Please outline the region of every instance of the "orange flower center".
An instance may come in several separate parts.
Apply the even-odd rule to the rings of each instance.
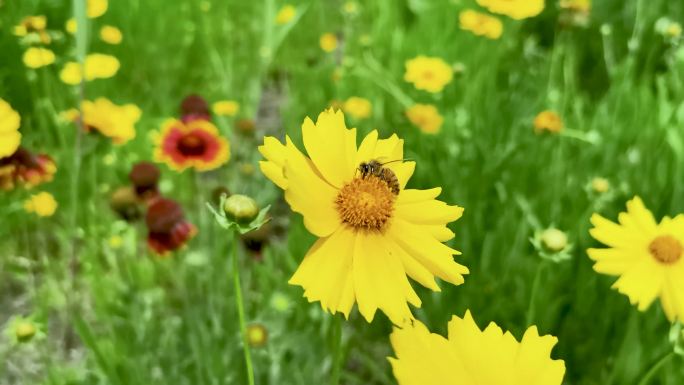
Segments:
[[[195,156],[203,154],[205,151],[205,144],[204,140],[200,137],[196,135],[191,133],[181,138],[178,144],[178,149],[183,155],[190,156]]]
[[[665,235],[656,237],[649,245],[649,251],[656,260],[664,264],[672,264],[678,261],[681,257],[683,248],[680,242],[672,236]]]
[[[395,196],[386,182],[379,178],[371,175],[364,178],[358,177],[345,185],[340,190],[335,201],[336,207],[338,211],[342,222],[356,229],[382,231],[393,214]]]

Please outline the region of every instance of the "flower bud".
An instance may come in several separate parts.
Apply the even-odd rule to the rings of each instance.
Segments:
[[[265,345],[268,339],[268,332],[264,325],[256,323],[247,326],[247,341],[251,347],[261,347]]]
[[[224,211],[229,218],[234,220],[239,223],[248,223],[255,219],[259,212],[259,208],[255,200],[245,195],[235,194],[228,197],[224,203],[223,208]]]
[[[15,335],[18,341],[22,342],[26,342],[33,338],[37,330],[35,326],[32,322],[28,321],[20,321],[15,327]]]
[[[541,239],[544,246],[551,251],[557,252],[563,250],[567,246],[568,242],[567,235],[563,232],[554,228],[550,228],[543,231],[541,235]]]

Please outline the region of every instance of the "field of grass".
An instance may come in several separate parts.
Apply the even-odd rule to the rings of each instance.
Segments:
[[[441,293],[412,283],[423,304],[412,313],[433,332],[446,335],[448,321],[469,309],[481,328],[493,321],[519,339],[530,325],[559,339],[551,357],[565,361],[564,385],[684,385],[684,336],[678,323],[667,319],[659,300],[642,312],[612,286],[616,278],[594,272],[587,248],[604,246],[589,234],[593,212],[615,221],[629,199],[638,195],[657,218],[684,213],[684,47],[673,23],[684,21],[684,2],[663,0],[595,0],[588,14],[561,8],[556,0],[547,0],[543,13],[520,21],[498,14],[504,29],[498,40],[477,36],[459,26],[459,13],[466,8],[486,11],[473,0],[293,1],[294,17],[285,23],[274,22],[284,2],[224,0],[110,0],[105,14],[88,20],[84,0],[0,0],[0,97],[21,115],[22,147],[52,157],[57,168],[52,181],[27,189],[0,190],[0,330],[0,384],[50,384],[55,385],[248,384],[233,277],[235,265],[239,268],[246,323],[262,325],[268,333],[266,344],[251,347],[255,384],[330,384],[338,361],[341,366],[340,384],[396,384],[390,363],[392,322],[380,310],[369,324],[354,307],[347,321],[302,298],[303,288],[287,283],[316,238],[283,199],[283,192],[260,172],[258,147],[266,136],[289,137],[302,149],[302,121],[357,95],[371,102],[369,118],[345,117],[348,127],[356,127],[360,138],[377,129],[383,139],[395,133],[404,140],[404,158],[417,162],[408,188],[443,188],[439,200],[465,208],[463,217],[448,226],[457,236],[446,243],[463,254],[455,259],[470,270],[462,286],[440,281]],[[230,144],[230,161],[213,171],[176,171],[160,162],[160,193],[178,201],[198,233],[183,247],[160,258],[147,247],[145,220],[127,222],[110,209],[112,192],[129,184],[128,173],[138,161],[155,161],[153,136],[168,118],[179,116],[179,104],[192,93],[209,101],[235,100],[240,108],[234,116],[215,116],[211,119]],[[120,145],[63,117],[60,113],[102,96],[118,105],[135,104],[142,112],[134,139]],[[250,196],[262,207],[269,205],[272,220],[259,231],[260,252],[254,251],[217,224],[206,203],[216,204],[219,189]],[[407,61],[421,55],[441,58],[453,68],[453,79],[440,93],[425,92],[403,79]],[[95,52],[115,56],[121,64],[115,76],[67,86],[59,77],[64,64]],[[407,119],[405,110],[417,103],[434,105],[445,120],[438,133],[424,133]],[[46,15],[50,44],[44,45],[12,32],[29,15]],[[51,193],[58,204],[55,214],[44,218],[26,211],[23,203],[35,192]],[[44,46],[55,52],[54,64],[29,69],[21,58],[30,46]],[[556,111],[564,123],[561,132],[534,132],[535,115],[544,110]],[[549,250],[540,233],[554,227],[567,234],[568,244],[560,253]],[[105,44],[98,34],[103,25],[117,26],[124,37],[120,44]],[[327,53],[318,43],[323,33],[335,34],[339,46]],[[32,337],[18,341],[16,324],[24,322],[36,328]],[[66,21],[74,16],[79,27],[75,35],[65,32]],[[605,178],[608,189],[596,188],[596,178]]]

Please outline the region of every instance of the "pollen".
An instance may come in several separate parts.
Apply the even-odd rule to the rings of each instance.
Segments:
[[[341,188],[335,202],[342,222],[353,228],[362,230],[373,231],[382,231],[392,216],[394,205],[395,196],[386,182],[379,178],[374,176],[368,176],[365,178],[358,177],[345,185]]]
[[[674,237],[667,235],[657,237],[649,244],[649,251],[656,260],[664,264],[673,264],[681,258],[683,249],[682,244]]]

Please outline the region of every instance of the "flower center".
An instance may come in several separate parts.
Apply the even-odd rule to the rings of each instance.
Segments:
[[[393,212],[395,195],[394,195],[386,182],[375,176],[371,175],[364,178],[358,177],[353,180],[342,187],[335,201],[336,207],[338,211],[342,222],[356,229],[360,229],[382,231],[385,225],[391,217]]]
[[[683,248],[680,242],[676,239],[668,235],[656,237],[650,244],[648,248],[650,253],[655,259],[664,264],[672,264],[678,261],[681,257]]]
[[[178,150],[183,154],[189,156],[195,156],[203,154],[205,151],[205,143],[203,139],[196,135],[191,133],[181,138],[178,144]]]

